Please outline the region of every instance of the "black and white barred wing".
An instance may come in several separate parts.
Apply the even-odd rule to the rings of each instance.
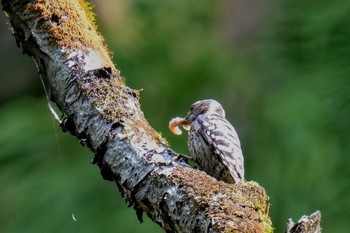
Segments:
[[[213,153],[217,158],[229,171],[233,178],[235,182],[242,182],[244,179],[244,160],[239,139],[236,131],[234,128],[226,119],[219,116],[213,116],[205,117],[197,120],[201,120],[201,127],[200,132],[203,138],[207,143],[210,147]]]

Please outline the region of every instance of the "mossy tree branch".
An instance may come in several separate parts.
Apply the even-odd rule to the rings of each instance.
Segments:
[[[269,207],[264,189],[254,182],[232,185],[217,181],[200,171],[192,168],[186,163],[173,160],[177,154],[167,146],[166,142],[148,123],[142,113],[138,99],[138,93],[125,85],[120,73],[115,67],[102,38],[97,31],[93,21],[93,15],[89,10],[90,6],[81,0],[1,0],[2,8],[7,13],[18,46],[22,47],[23,51],[34,59],[40,74],[47,82],[50,89],[50,98],[66,116],[62,129],[67,130],[88,146],[96,154],[93,162],[100,167],[103,178],[116,183],[123,197],[134,207],[139,218],[145,213],[168,232],[271,232],[272,228],[268,213]]]

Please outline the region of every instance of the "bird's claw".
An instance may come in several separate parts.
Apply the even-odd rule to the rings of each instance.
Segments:
[[[193,161],[193,158],[187,156],[182,154],[177,154],[175,158],[173,159],[176,161],[180,161],[182,160],[186,162],[187,164],[189,161]]]

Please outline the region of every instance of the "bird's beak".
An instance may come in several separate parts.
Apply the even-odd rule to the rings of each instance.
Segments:
[[[184,118],[184,122],[185,124],[189,124],[190,122],[190,116],[189,115]]]
[[[191,123],[191,122],[189,118],[191,117],[187,116],[184,118],[183,117],[184,120],[182,124],[183,128],[188,131],[189,129],[190,131]]]

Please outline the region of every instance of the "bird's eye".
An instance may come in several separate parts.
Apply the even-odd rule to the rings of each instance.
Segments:
[[[189,110],[190,111],[192,111],[194,108],[194,106],[191,106]]]

